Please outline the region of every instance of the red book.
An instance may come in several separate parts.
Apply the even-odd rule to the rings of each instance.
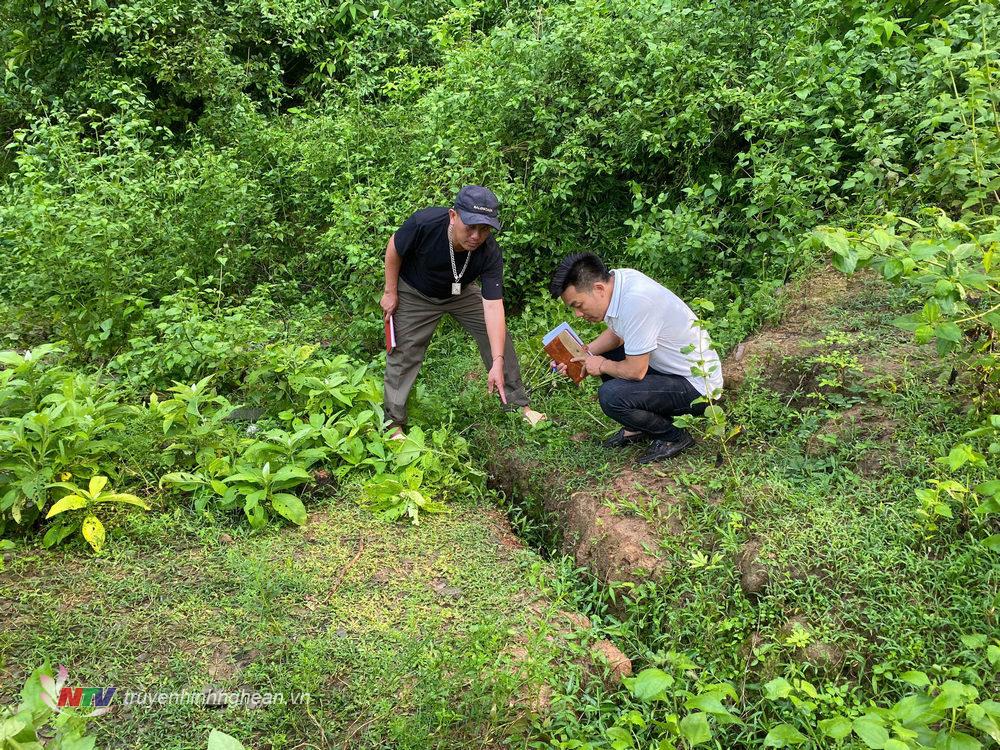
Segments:
[[[554,361],[567,366],[567,375],[577,384],[583,380],[585,375],[583,362],[572,362],[573,357],[583,357],[587,354],[583,342],[568,323],[562,323],[544,336],[542,342],[545,350]]]
[[[385,333],[386,349],[387,353],[392,352],[396,345],[396,341],[394,324],[394,320],[391,314],[385,321]]]

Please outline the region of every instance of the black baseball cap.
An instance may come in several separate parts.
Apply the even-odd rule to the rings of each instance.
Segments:
[[[497,230],[501,229],[498,210],[498,200],[494,193],[483,186],[471,185],[466,185],[459,190],[454,206],[464,224],[486,224]]]

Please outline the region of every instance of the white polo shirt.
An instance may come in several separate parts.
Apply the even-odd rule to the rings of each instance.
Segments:
[[[710,390],[717,396],[723,387],[722,369],[718,356],[712,348],[709,334],[696,325],[697,318],[691,309],[676,295],[654,280],[639,271],[625,268],[612,270],[614,285],[610,302],[605,318],[606,325],[623,341],[626,355],[650,354],[649,367],[661,373],[684,376],[703,396]],[[700,369],[708,376],[693,375],[692,370],[703,359]]]

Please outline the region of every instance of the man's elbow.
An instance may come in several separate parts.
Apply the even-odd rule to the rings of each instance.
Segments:
[[[627,379],[638,381],[642,380],[647,374],[649,367],[648,362],[640,363],[642,362],[634,362],[626,375]]]

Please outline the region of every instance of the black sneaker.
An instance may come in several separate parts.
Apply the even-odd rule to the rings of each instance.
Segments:
[[[682,437],[675,441],[668,441],[659,439],[653,440],[649,447],[649,449],[638,458],[638,463],[645,464],[667,459],[677,455],[684,450],[694,445],[694,440],[689,434],[685,433]]]
[[[640,432],[630,435],[625,435],[625,428],[622,428],[616,433],[602,442],[604,448],[622,448],[637,443],[648,441],[649,437],[647,434]]]

